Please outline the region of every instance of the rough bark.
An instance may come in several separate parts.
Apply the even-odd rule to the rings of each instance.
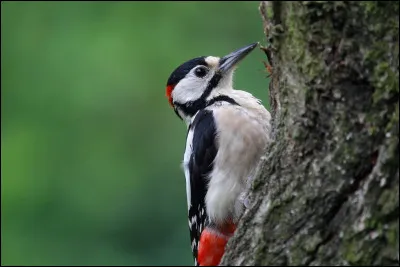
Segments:
[[[274,114],[275,140],[264,157],[261,170],[255,180],[250,194],[252,201],[251,207],[246,211],[233,238],[229,241],[221,265],[399,265],[399,80],[399,2],[340,2],[328,1],[282,2],[262,3],[260,7],[264,18],[264,29],[269,40],[273,72],[270,83],[271,99]]]

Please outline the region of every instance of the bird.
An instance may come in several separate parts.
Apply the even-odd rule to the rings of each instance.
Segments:
[[[195,266],[214,266],[219,265],[225,251],[225,247],[228,241],[235,233],[238,222],[247,206],[245,196],[251,182],[257,173],[260,164],[260,160],[271,140],[271,116],[260,100],[247,91],[234,89],[233,84],[234,73],[239,63],[260,44],[256,42],[236,50],[223,57],[211,56],[201,56],[190,59],[178,66],[169,76],[166,87],[166,95],[169,104],[179,118],[185,123],[187,130],[182,166],[186,182],[186,189],[188,220],[192,253]]]

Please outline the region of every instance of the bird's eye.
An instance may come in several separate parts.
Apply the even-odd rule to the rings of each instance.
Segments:
[[[202,66],[197,68],[196,68],[194,73],[195,73],[196,76],[200,78],[204,77],[207,74],[208,70],[206,67]]]

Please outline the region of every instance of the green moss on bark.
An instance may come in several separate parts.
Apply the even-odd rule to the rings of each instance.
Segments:
[[[311,1],[298,2],[279,2],[275,19],[284,32],[279,34],[272,34],[272,42],[275,49],[274,60],[275,89],[279,91],[281,109],[274,121],[276,125],[276,142],[269,149],[252,193],[254,205],[244,216],[235,236],[229,243],[222,265],[372,265],[398,265],[399,218],[398,137],[399,109],[398,37],[399,2]],[[235,255],[242,256],[239,263]]]

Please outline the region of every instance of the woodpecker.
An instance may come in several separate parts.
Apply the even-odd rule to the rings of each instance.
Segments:
[[[200,56],[187,61],[176,68],[167,80],[166,93],[169,103],[179,118],[184,121],[187,127],[187,135],[182,167],[186,181],[186,188],[190,237],[195,266],[215,266],[219,264],[224,252],[226,243],[235,231],[237,223],[246,207],[246,203],[243,197],[251,180],[255,175],[262,155],[270,140],[271,124],[270,126],[271,115],[257,98],[245,91],[233,89],[233,75],[238,63],[248,55],[259,43],[254,43],[222,57],[208,56]]]

